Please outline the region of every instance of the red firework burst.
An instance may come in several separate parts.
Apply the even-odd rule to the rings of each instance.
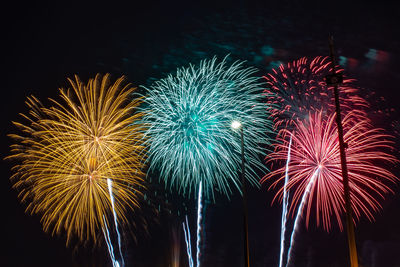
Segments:
[[[323,57],[319,56],[312,59],[304,57],[280,66],[264,77],[267,81],[268,87],[264,92],[267,98],[267,102],[272,104],[268,106],[268,110],[274,120],[275,128],[279,130],[290,127],[297,118],[304,119],[310,110],[324,110],[329,114],[334,112],[334,96],[333,87],[328,87],[325,81],[325,76],[332,73],[332,64],[328,57]],[[341,102],[341,107],[344,113],[353,110],[360,112],[368,105],[366,101],[357,95],[358,90],[354,85],[355,80],[344,77],[343,83],[340,87],[339,91]],[[344,70],[337,66],[335,71],[341,74]]]
[[[343,189],[340,159],[339,145],[334,113],[330,116],[326,116],[320,111],[309,112],[308,118],[304,120],[293,120],[294,131],[285,130],[282,136],[288,135],[292,136],[291,156],[288,174],[290,179],[287,185],[292,197],[289,211],[293,216],[307,186],[313,174],[319,169],[316,179],[312,186],[304,211],[306,218],[306,225],[308,226],[311,214],[315,213],[317,226],[321,224],[325,230],[330,231],[332,219],[336,219],[340,230],[344,229],[341,217],[345,210],[343,195]],[[398,180],[390,170],[398,161],[394,156],[390,154],[393,148],[392,136],[383,133],[382,129],[373,128],[365,117],[350,111],[343,119],[344,139],[347,144],[346,152],[351,194],[351,204],[354,212],[353,216],[355,221],[359,220],[360,216],[365,215],[370,221],[374,219],[373,214],[381,208],[380,202],[386,193],[394,193],[390,186]],[[282,199],[284,187],[285,166],[273,171],[263,178],[262,182],[272,179],[276,179],[269,188],[280,187],[274,199]],[[275,152],[270,155],[270,162],[287,160],[288,143],[287,138],[278,137]]]

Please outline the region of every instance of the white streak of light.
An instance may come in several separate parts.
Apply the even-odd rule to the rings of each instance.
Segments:
[[[113,212],[114,221],[116,232],[117,232],[119,249],[120,257],[121,255],[122,266],[124,266],[124,261],[122,253],[121,244],[121,239],[120,234],[118,230],[118,226],[115,209],[114,202],[114,198],[112,192],[112,183],[111,179],[107,178],[108,189],[109,191],[111,201]],[[118,265],[119,267],[119,264]]]
[[[292,140],[292,136],[290,136],[290,141],[288,146],[288,150],[286,166],[285,173],[284,189],[283,196],[282,212],[281,223],[281,233],[280,252],[279,267],[283,267],[283,256],[284,252],[285,234],[286,228],[287,212],[287,208],[289,195],[287,193],[287,184],[289,180],[288,172],[289,168],[290,157]]]
[[[113,251],[114,250],[111,242],[109,232],[107,226],[106,226],[105,230],[103,227],[103,232],[108,249],[113,266],[114,267],[119,267],[119,263],[115,259]],[[103,214],[104,225],[107,225],[104,215]]]
[[[200,250],[201,232],[201,228],[202,210],[202,183],[199,183],[198,201],[197,220],[197,253],[196,257],[197,267],[200,267]]]
[[[320,169],[320,166],[314,173],[311,178],[303,194],[301,202],[299,206],[297,214],[295,220],[293,230],[291,236],[290,244],[288,252],[288,258],[287,262],[286,267],[290,265],[289,264],[291,259],[291,252],[295,236],[299,223],[304,207],[306,201],[312,186],[315,180]]]
[[[187,216],[185,216],[186,220],[186,226],[184,221],[182,224],[183,224],[183,227],[185,239],[187,250],[188,259],[189,263],[189,267],[193,267],[193,262],[191,250],[191,245],[190,230],[188,222],[188,220]]]

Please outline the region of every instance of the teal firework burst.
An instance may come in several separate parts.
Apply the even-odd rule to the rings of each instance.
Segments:
[[[201,183],[206,197],[214,196],[215,190],[227,196],[232,195],[232,188],[241,189],[241,184],[238,174],[241,162],[241,144],[240,133],[231,128],[231,122],[236,121],[242,122],[244,133],[244,143],[246,163],[246,179],[253,185],[258,185],[258,178],[265,169],[262,160],[269,142],[268,134],[272,131],[272,123],[268,119],[265,105],[262,101],[263,82],[254,74],[258,71],[254,68],[246,68],[240,60],[231,64],[227,64],[227,58],[220,62],[215,57],[210,60],[202,60],[198,66],[191,65],[187,68],[178,69],[176,73],[158,81],[148,88],[145,103],[144,120],[148,127],[146,134],[148,138],[149,169],[159,171],[159,177],[164,180],[169,187],[175,187],[182,194],[189,195],[197,190]]]

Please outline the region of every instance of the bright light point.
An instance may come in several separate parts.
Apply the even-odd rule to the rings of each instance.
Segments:
[[[322,169],[323,167],[322,163],[321,165],[320,163],[318,166],[319,169]]]
[[[242,124],[238,121],[234,120],[236,121],[234,121],[231,123],[231,127],[234,129],[239,129],[240,128]]]

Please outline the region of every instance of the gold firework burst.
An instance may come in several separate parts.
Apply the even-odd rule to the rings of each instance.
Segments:
[[[76,75],[74,79],[68,79],[72,89],[60,89],[61,102],[50,99],[53,104],[52,108],[46,108],[32,95],[26,102],[30,109],[29,116],[21,115],[29,122],[25,124],[13,122],[23,134],[9,134],[17,142],[11,146],[11,155],[6,158],[18,160],[18,164],[13,167],[14,174],[11,178],[22,202],[27,202],[27,212],[41,215],[44,230],[53,234],[65,231],[67,235],[67,245],[73,235],[77,235],[81,241],[93,239],[95,242],[98,231],[109,225],[108,217],[112,214],[112,205],[108,187],[107,179],[111,180],[114,199],[115,212],[120,223],[127,225],[126,211],[139,206],[138,197],[143,186],[144,149],[142,131],[142,125],[137,123],[143,115],[136,110],[142,99],[128,99],[134,90],[130,84],[123,86],[124,77],[119,78],[115,83],[111,85],[109,73],[102,77],[98,74],[86,84],[82,83]]]

